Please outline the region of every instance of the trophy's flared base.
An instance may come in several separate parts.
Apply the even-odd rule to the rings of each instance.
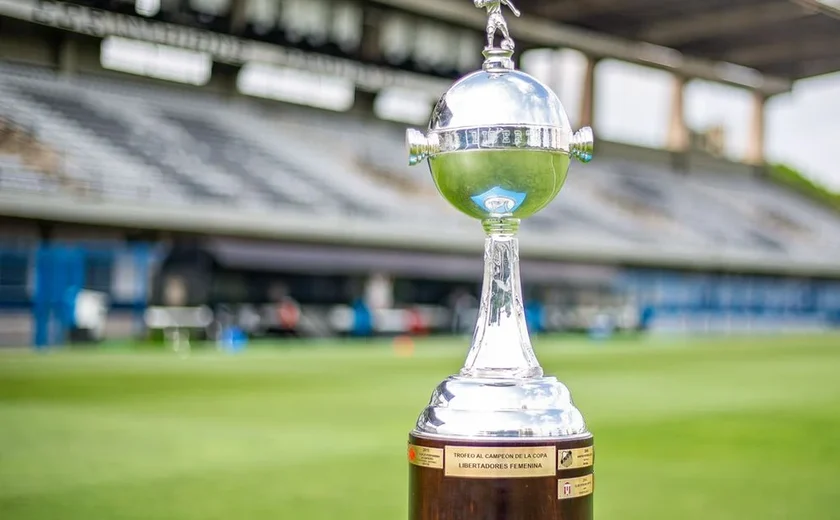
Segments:
[[[589,435],[566,440],[491,439],[459,440],[420,436],[413,433],[409,435],[409,520],[593,520],[594,462],[593,436]]]

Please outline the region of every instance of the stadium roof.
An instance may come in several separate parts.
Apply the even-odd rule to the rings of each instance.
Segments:
[[[770,94],[789,90],[792,81],[840,70],[840,10],[831,6],[833,0],[511,0],[524,13],[520,20],[507,16],[513,32],[544,45],[576,48],[588,54],[612,57],[672,70],[690,77],[698,77],[765,91]],[[484,15],[464,0],[379,0],[377,2],[464,23],[481,23]]]
[[[558,21],[610,34],[673,48],[688,55],[730,62],[756,69],[763,73],[796,79],[840,70],[840,12],[824,4],[809,0],[565,0],[549,2],[541,0],[519,0],[521,7],[531,13]]]

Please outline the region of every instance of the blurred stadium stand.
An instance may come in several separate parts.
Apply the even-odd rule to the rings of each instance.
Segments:
[[[253,334],[273,332],[323,336],[365,330],[360,317],[370,311],[373,330],[383,333],[468,331],[470,311],[461,312],[466,297],[479,291],[481,237],[477,227],[440,200],[427,173],[407,166],[403,143],[404,125],[373,117],[375,71],[416,87],[420,97],[474,67],[483,15],[467,1],[306,2],[118,2],[0,2],[0,216],[0,330],[0,344],[54,343],[66,338],[74,320],[59,319],[59,333],[45,332],[34,279],[44,275],[43,254],[75,276],[74,295],[85,289],[105,294],[123,326],[106,327],[108,336],[142,331],[141,315],[146,306],[211,306],[217,314],[214,327],[236,322]],[[583,171],[573,168],[558,201],[522,226],[523,269],[528,300],[545,307],[536,330],[585,329],[606,312],[620,328],[676,330],[807,329],[837,325],[840,308],[840,215],[763,178],[763,157],[737,162],[716,157],[716,136],[678,140],[678,149],[656,150],[599,141],[597,159]],[[788,90],[796,79],[840,69],[840,19],[824,5],[802,1],[674,2],[670,8],[642,0],[521,2],[520,8],[531,15],[511,22],[525,49],[564,45],[560,23],[570,23],[579,48],[595,59],[610,56],[667,69],[679,77],[703,77],[753,90],[759,116],[768,96]],[[313,69],[321,58],[354,60],[367,75],[357,78],[354,106],[336,112],[237,94],[238,57],[249,50],[291,62],[285,48],[307,53],[301,69]],[[107,70],[100,65],[102,36],[178,35],[142,30],[155,22],[204,31],[216,60],[202,87],[187,87]],[[468,57],[446,46],[427,56],[387,57],[406,20],[422,20],[429,33],[471,50]],[[140,283],[123,279],[117,258],[139,258],[130,272],[147,270],[153,281],[126,298],[114,297],[114,287]],[[98,288],[91,287],[89,265],[97,260],[108,275]],[[334,20],[360,18],[358,35]],[[796,50],[761,49],[801,38]],[[713,60],[727,60],[738,65],[723,75]],[[834,37],[834,53],[812,48]],[[83,244],[72,255],[54,244]],[[768,42],[774,23],[786,27]],[[760,21],[745,14],[761,7]],[[725,24],[708,23],[731,13]]]

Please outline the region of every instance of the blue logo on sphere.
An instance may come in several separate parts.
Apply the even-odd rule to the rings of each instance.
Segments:
[[[470,198],[482,209],[492,214],[508,214],[514,212],[525,200],[527,194],[509,191],[497,186],[481,194]]]

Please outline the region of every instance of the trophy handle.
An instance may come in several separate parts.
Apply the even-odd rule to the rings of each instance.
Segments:
[[[583,127],[573,134],[570,144],[570,154],[582,162],[587,163],[592,160],[594,147],[594,137],[592,129],[588,127]]]
[[[440,147],[437,135],[433,134],[428,137],[421,132],[415,129],[406,129],[406,144],[409,157],[409,165],[412,166],[418,164],[429,157],[439,152]]]

